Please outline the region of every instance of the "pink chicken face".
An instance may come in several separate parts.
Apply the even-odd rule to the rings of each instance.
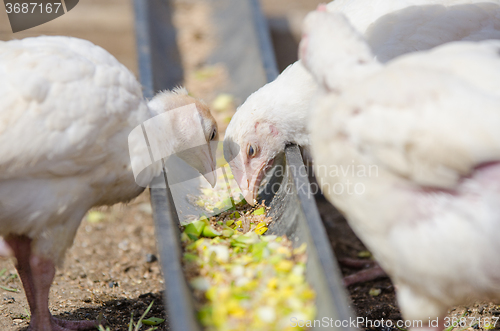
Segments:
[[[273,151],[276,150],[276,145],[281,144],[284,148],[284,143],[279,139],[280,135],[276,127],[272,124],[264,122],[257,122],[252,129],[244,137],[245,143],[241,144],[227,139],[224,144],[224,152],[226,159],[231,167],[234,177],[238,184],[247,202],[253,205],[255,201],[260,184],[267,170],[272,166],[275,155]]]

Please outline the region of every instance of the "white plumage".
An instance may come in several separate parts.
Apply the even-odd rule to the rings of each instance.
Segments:
[[[47,298],[53,275],[54,264],[60,264],[67,249],[71,244],[83,216],[91,207],[129,201],[145,189],[136,184],[132,173],[128,142],[128,136],[132,129],[153,116],[184,105],[195,103],[199,111],[196,120],[208,131],[201,134],[209,138],[216,128],[216,124],[206,105],[188,96],[184,89],[161,93],[152,100],[149,107],[143,98],[141,88],[134,75],[103,49],[83,40],[65,37],[38,37],[0,43],[0,232],[16,256],[19,270],[32,312],[31,328],[38,330],[56,330],[75,327],[55,320],[48,315]],[[183,150],[183,141],[197,134],[188,126],[193,119],[182,119],[169,133],[169,139],[174,142],[172,153]],[[144,172],[150,180],[161,172],[160,163],[155,163]],[[214,170],[214,161],[200,157],[207,167],[202,172]],[[135,142],[132,138],[130,151],[134,159]]]
[[[500,39],[500,0],[336,0],[326,5],[326,11],[344,14],[365,39],[372,50],[372,55],[383,63],[399,55],[410,52],[429,49],[447,42],[463,40],[473,40]],[[276,155],[282,151],[287,143],[296,143],[307,149],[309,143],[306,119],[311,116],[309,105],[317,90],[317,85],[304,69],[302,63],[298,61],[287,68],[275,81],[264,86],[249,97],[245,103],[241,105],[226,130],[225,153],[238,183],[248,201],[253,201],[262,177],[261,170],[266,169]],[[346,46],[331,40],[324,40],[324,47],[329,50],[325,57]],[[336,80],[337,84],[348,84],[347,80],[354,79],[357,73],[351,72],[349,76],[339,72],[346,81]],[[271,134],[266,134],[269,130],[258,132],[255,128],[263,125],[277,129]],[[346,58],[344,63],[337,63],[336,70],[344,71],[351,58]],[[249,155],[249,145],[257,153]],[[327,69],[319,66],[318,74]]]
[[[74,232],[85,212],[95,204],[109,204],[130,199],[138,194],[139,188],[130,181],[130,161],[127,152],[127,135],[132,128],[149,117],[148,108],[142,98],[141,88],[134,77],[108,53],[85,40],[62,38],[37,38],[2,42],[0,48],[0,94],[1,106],[0,149],[2,157],[0,161],[0,174],[2,182],[0,186],[2,227],[0,231],[4,236],[12,233],[25,234],[33,238],[48,230],[57,230],[60,223],[68,233]],[[47,245],[41,244],[40,253],[45,253],[59,260],[72,239],[70,235],[70,242],[61,242],[57,245],[52,244],[54,234],[46,233]],[[129,184],[121,188],[120,181]],[[95,188],[109,186],[104,191]],[[68,217],[74,219],[68,223]]]
[[[307,17],[305,28],[306,42],[302,46],[302,54],[308,66],[329,93],[319,98],[311,122],[311,145],[317,176],[324,193],[345,216],[356,233],[372,252],[397,287],[397,296],[404,318],[426,322],[439,316],[441,324],[448,308],[481,300],[500,301],[500,262],[497,257],[500,250],[497,234],[500,227],[500,91],[500,41],[457,42],[444,45],[427,52],[419,52],[398,57],[384,65],[376,61],[358,34],[341,15],[316,12]],[[345,79],[329,69],[336,64],[316,60],[332,60],[329,51],[322,46],[332,38],[343,40],[344,47],[338,49],[334,57],[347,58],[353,49],[362,50],[358,57],[372,60],[351,63],[351,68],[343,68],[347,76],[350,69],[357,73],[357,78],[346,78],[350,83],[336,83]],[[332,167],[346,170],[333,177],[327,170]]]

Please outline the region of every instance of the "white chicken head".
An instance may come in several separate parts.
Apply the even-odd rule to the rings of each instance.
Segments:
[[[251,95],[247,99],[238,109],[226,130],[224,142],[224,155],[230,166],[234,176],[247,202],[253,205],[258,189],[266,171],[272,166],[276,156],[283,152],[286,144],[293,143],[303,146],[308,145],[308,138],[306,125],[307,111],[310,100],[310,95],[317,87],[312,77],[300,63],[295,63],[287,68],[276,80],[266,85]]]
[[[165,118],[169,123],[164,123],[167,125],[157,125],[158,128],[165,131],[168,125],[170,133],[174,139],[162,139],[162,144],[168,143],[170,146],[164,146],[169,153],[174,153],[188,164],[200,172],[213,187],[216,183],[216,177],[215,173],[216,165],[216,151],[218,135],[217,123],[211,114],[208,106],[203,102],[188,95],[187,91],[182,88],[178,88],[171,91],[167,91],[159,93],[149,102],[148,106],[154,114],[170,115]],[[159,151],[162,158],[168,155],[165,152]],[[158,120],[153,117],[150,121],[153,123]],[[161,133],[155,132],[154,136],[161,136]],[[146,131],[151,128],[147,126]],[[188,106],[193,104],[193,108]],[[153,142],[150,141],[152,148]]]
[[[253,205],[261,182],[266,172],[272,165],[277,151],[284,149],[285,142],[275,123],[264,120],[255,122],[253,125],[247,125],[241,128],[231,130],[232,128],[228,127],[224,144],[224,153],[225,159],[229,162],[235,179],[243,193],[246,201]],[[235,116],[239,115],[237,112]]]

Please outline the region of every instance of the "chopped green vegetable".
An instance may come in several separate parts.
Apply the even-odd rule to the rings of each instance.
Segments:
[[[182,232],[181,235],[181,242],[188,242],[192,239],[184,232]]]
[[[228,238],[234,235],[235,231],[232,229],[228,227],[225,227],[222,232],[222,236]]]
[[[187,197],[194,206],[199,201],[203,202],[203,207],[211,217],[202,216],[199,220],[205,222],[204,226],[198,223],[190,228],[186,227],[181,237],[184,248],[183,259],[189,282],[199,300],[197,318],[207,331],[226,330],[299,330],[303,328],[288,328],[290,316],[299,316],[304,320],[312,320],[315,315],[315,293],[307,283],[305,278],[306,248],[305,244],[293,249],[292,244],[287,238],[273,235],[263,236],[272,220],[266,215],[267,209],[263,206],[252,207],[247,205],[243,195],[236,199],[237,203],[233,200],[234,192],[231,191],[234,178],[227,166],[226,179],[219,175],[219,181],[229,179],[230,185],[217,187],[213,190],[202,188],[203,197]]]
[[[184,253],[183,257],[185,261],[192,262],[196,261],[198,260],[198,256],[194,254],[190,253]]]
[[[191,240],[197,240],[199,237],[195,235],[190,233],[191,234],[187,234],[188,238]]]
[[[184,233],[185,233],[192,238],[191,236],[193,236],[197,238],[200,237],[206,225],[204,221],[200,219],[200,220],[187,224],[184,229]]]
[[[203,221],[206,225],[210,225],[210,222],[208,218],[206,218],[208,217],[204,215],[200,217],[199,220],[199,221]]]
[[[208,237],[211,238],[216,237],[222,235],[222,234],[214,229],[210,226],[205,226],[203,229],[202,234],[204,237]]]
[[[264,207],[262,207],[257,209],[251,214],[256,215],[264,215],[266,211]]]
[[[202,238],[186,246],[184,257],[185,263],[195,263],[201,275],[190,279],[191,286],[204,295],[207,301],[198,311],[198,320],[208,331],[223,330],[295,330],[295,328],[283,328],[289,321],[289,317],[292,312],[301,316],[305,319],[313,319],[316,313],[314,304],[315,294],[305,279],[305,262],[294,262],[293,254],[305,254],[306,248],[305,244],[293,250],[290,241],[281,237],[273,236],[261,236],[252,231],[240,235],[228,226],[223,224],[222,235],[211,239]],[[267,229],[267,223],[261,221],[254,229]],[[203,230],[213,228],[207,225]]]

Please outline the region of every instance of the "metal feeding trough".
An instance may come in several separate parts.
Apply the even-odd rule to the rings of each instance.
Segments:
[[[339,270],[314,200],[302,158],[298,147],[291,145],[286,147],[281,174],[272,176],[261,194],[271,208],[269,214],[274,219],[268,233],[288,236],[296,246],[306,242],[308,250],[307,279],[316,291],[317,320],[328,319],[330,327],[321,327],[317,329],[349,329],[349,327],[335,327],[330,321],[349,321],[354,316],[349,307],[345,290],[342,285]],[[258,0],[207,0],[212,9],[213,21],[217,24],[218,44],[210,58],[213,63],[223,63],[228,69],[231,82],[229,92],[241,100],[277,76],[277,69],[267,24],[261,12]],[[182,83],[183,73],[176,43],[176,33],[172,23],[172,8],[168,0],[134,0],[136,23],[137,49],[139,57],[140,76],[146,98],[152,98],[154,91],[172,88]],[[170,327],[173,331],[201,330],[194,310],[192,295],[182,271],[179,219],[165,173],[159,180],[165,184],[151,188],[151,198],[166,290],[165,299]]]

